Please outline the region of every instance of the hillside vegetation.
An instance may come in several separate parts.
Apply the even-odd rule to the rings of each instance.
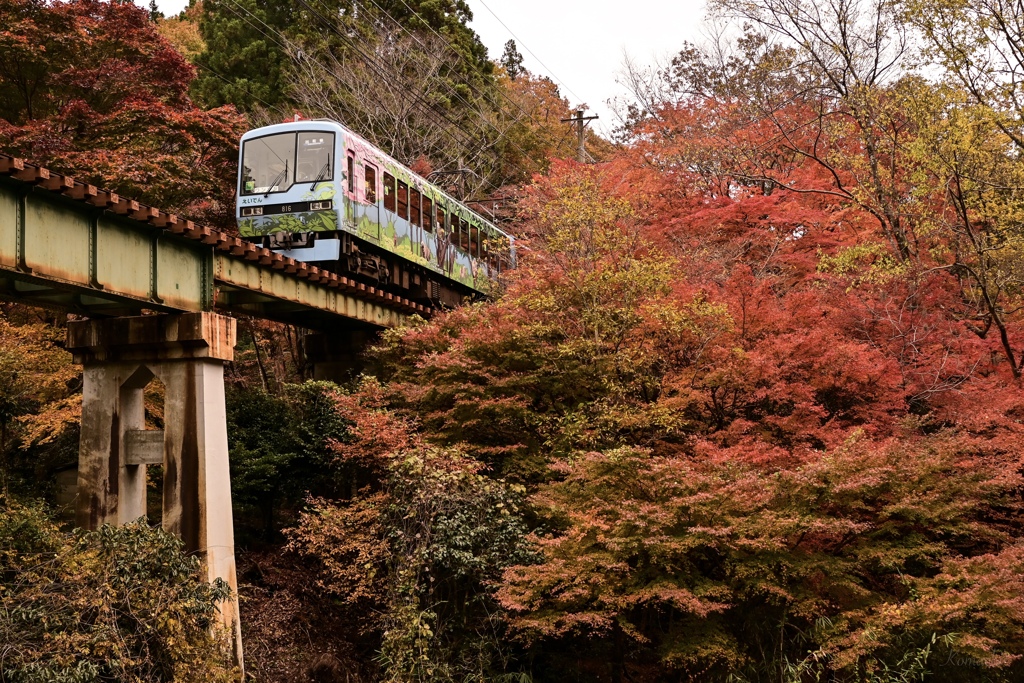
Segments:
[[[365,372],[344,386],[310,381],[299,330],[241,319],[237,360],[227,368],[229,433],[247,675],[259,681],[558,681],[776,683],[1012,682],[1024,680],[1024,391],[1024,104],[1020,15],[1013,3],[933,0],[717,0],[711,11],[734,22],[708,45],[686,45],[664,66],[627,65],[623,78],[633,88],[614,142],[588,140],[594,163],[577,163],[558,122],[570,109],[552,82],[522,71],[513,44],[500,62],[488,61],[462,2],[289,3],[213,0],[163,21],[125,3],[1,0],[0,147],[213,220],[228,220],[234,139],[243,128],[294,112],[334,113],[419,169],[473,163],[481,178],[463,189],[517,198],[507,226],[519,237],[518,268],[502,276],[501,295],[384,332],[367,354]],[[56,475],[75,460],[81,379],[62,347],[61,316],[6,304],[0,324],[0,451],[4,486],[0,522],[0,681],[206,680],[231,674],[207,625],[223,587],[202,585],[173,540],[141,523],[87,534],[57,527]],[[433,102],[430,109],[376,111],[364,96],[389,59],[407,91]],[[83,88],[87,78],[110,79],[119,59],[135,65],[131,88]],[[51,41],[50,57],[30,62],[35,35]],[[148,420],[160,423],[159,397],[152,396]],[[242,17],[263,17],[263,38]],[[363,35],[374,60],[352,46]]]

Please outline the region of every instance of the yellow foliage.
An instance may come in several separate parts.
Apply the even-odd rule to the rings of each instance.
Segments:
[[[158,32],[172,44],[190,63],[195,63],[195,58],[207,48],[199,30],[198,19],[202,11],[202,2],[200,1],[188,8],[179,17],[169,17],[158,21],[157,28]]]

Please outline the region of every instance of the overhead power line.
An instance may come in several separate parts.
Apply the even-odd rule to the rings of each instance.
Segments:
[[[465,98],[445,79],[439,77],[438,82],[443,85],[449,95],[454,99],[465,105],[467,109],[479,115],[480,119],[483,124],[492,128],[501,136],[502,131],[492,122],[487,119],[486,112],[475,103]],[[399,22],[374,0],[369,0],[380,12],[384,16],[390,20],[394,26],[407,35],[425,50],[429,49],[413,32]],[[486,97],[467,79],[464,84],[483,101]],[[460,57],[457,50],[447,41],[434,31],[452,50],[452,54],[457,58]],[[324,0],[316,0],[320,5],[324,7]],[[478,157],[485,150],[481,149],[477,153]],[[428,23],[427,28],[433,31]]]
[[[490,127],[499,135],[499,139],[505,137],[505,132],[498,128],[496,124],[487,120],[486,115],[481,108],[467,100],[446,82],[442,80],[451,94],[469,108],[479,113],[483,122]],[[391,21],[394,26],[411,38],[424,49],[428,49],[415,33],[403,25],[388,12],[375,0],[369,0],[379,11]],[[419,17],[427,28],[443,42],[457,59],[462,57],[459,52],[452,43],[436,30],[417,12],[404,0],[400,0],[405,7],[415,16]],[[535,125],[536,121],[533,117],[499,88],[494,91],[506,101],[517,109]],[[486,96],[471,82],[467,79],[465,84],[481,100],[486,100]],[[529,154],[513,140],[506,139],[507,144],[513,147],[525,158],[529,158]],[[469,162],[473,163],[483,155],[486,149],[480,148]]]
[[[386,67],[380,64],[363,50],[349,37],[339,30],[336,24],[322,14],[306,0],[297,0],[300,4],[316,18],[321,24],[345,43],[356,53],[361,56],[366,64],[388,83],[390,83],[390,76]],[[414,92],[407,92],[414,102],[422,107],[422,111],[431,112],[450,124],[453,129],[461,131],[460,124],[432,105],[419,94]],[[479,144],[470,135],[463,139],[463,144]]]
[[[269,25],[246,8],[237,0],[226,0],[278,37],[273,37],[247,18],[240,15],[230,7],[226,8],[269,40],[280,47],[287,53],[291,53],[293,49],[291,41],[279,30]],[[383,77],[383,82],[390,86],[391,81],[386,77],[385,68],[376,63],[371,63],[370,58],[350,41],[318,13],[306,3],[302,2],[313,14],[326,23],[329,29],[343,39],[367,61],[368,65]],[[441,130],[459,145],[472,146],[476,141],[471,138],[460,139],[453,134],[450,129],[442,125]],[[329,68],[318,61],[307,56],[306,61],[319,68],[324,74],[333,78],[336,76]],[[427,109],[420,109],[437,123],[437,115],[443,115],[428,105]],[[445,117],[448,123],[461,132],[456,123]],[[356,94],[349,85],[339,80],[351,93]]]
[[[248,88],[239,86],[237,82],[233,82],[205,64],[196,63],[197,66],[207,71],[228,85],[235,87],[239,87],[254,99],[270,109],[272,106],[260,98]]]
[[[338,37],[365,60],[384,79],[388,78],[386,66],[382,66],[370,57],[345,34],[305,0],[299,0],[300,4],[307,8],[326,28]],[[464,98],[448,84],[442,80],[453,96],[479,115],[482,123],[491,128],[498,134],[498,140],[505,138],[508,144],[528,159],[529,154],[513,140],[506,138],[507,131],[502,131],[496,124],[489,120],[481,109]],[[419,102],[430,111],[434,112],[462,133],[461,124],[455,121],[423,100],[422,96],[415,93],[411,93],[414,102]],[[472,160],[479,159],[487,150],[487,146],[482,141],[471,138],[471,143],[463,145],[471,150],[473,145],[480,145]],[[422,46],[422,42],[406,28],[402,26],[375,2],[378,9]],[[495,190],[499,189],[494,183],[478,175],[489,186]],[[312,0],[322,7],[329,10],[326,6],[324,0]],[[459,54],[449,42],[444,41],[453,51],[454,55],[458,58]],[[407,4],[403,0],[403,4],[412,11]],[[472,84],[466,84],[472,88]]]
[[[283,49],[286,53],[290,53],[293,48],[290,40],[278,29],[272,27],[251,12],[236,0],[228,0],[269,31],[275,34],[280,39],[276,39],[247,18],[240,15],[228,6],[230,11],[269,40]],[[352,87],[341,79],[337,79],[335,74],[326,66],[314,59],[307,56],[305,61],[320,69],[325,75],[345,86],[355,96],[356,94]],[[458,145],[465,147],[470,145],[464,140],[457,138],[442,122],[439,129]],[[438,122],[432,109],[424,112],[436,123]],[[226,83],[231,84],[229,80],[218,74],[209,70]],[[474,159],[479,158],[485,148],[481,147]],[[264,101],[258,100],[270,109],[273,108]],[[485,179],[483,180],[493,188],[497,187]],[[385,77],[384,84],[390,84],[389,80]]]
[[[470,160],[471,165],[488,151],[488,146],[462,129],[462,125],[434,107],[419,94],[403,91],[425,115],[439,125],[439,129],[459,146],[471,150],[476,146],[477,150]],[[390,87],[392,80],[387,66],[370,57],[334,24],[319,11],[304,0],[299,0],[300,4],[331,32],[362,57],[367,66],[379,75],[384,83]],[[237,0],[226,0],[250,17],[241,16],[235,9],[226,5],[228,10],[287,53],[292,53],[295,48],[291,40],[286,37],[281,30],[271,26],[250,11]],[[481,122],[495,131],[501,140],[506,134],[486,117],[481,109],[463,97],[448,83],[442,80],[450,94],[480,116]],[[354,94],[351,85],[339,80],[329,68],[310,56],[305,54],[304,59],[327,75],[338,81]],[[369,0],[393,23],[422,46],[426,47],[416,36],[377,4],[374,0]],[[505,138],[507,143],[528,159],[529,154],[513,140]],[[452,44],[426,24],[428,28],[441,38],[457,58],[459,54]],[[500,189],[493,183],[478,175],[492,189]],[[227,78],[215,73],[218,78],[230,84]],[[323,7],[327,7],[322,0],[313,0]],[[526,116],[531,116],[512,101]],[[258,100],[265,106],[270,107],[264,100]],[[478,92],[470,82],[466,85]],[[403,0],[403,4],[415,14]]]
[[[429,30],[446,44],[457,57],[459,53],[455,46],[439,32],[435,29],[417,12],[404,0],[400,0],[405,7],[413,14],[421,19],[428,30]],[[520,105],[510,98],[499,87],[496,91],[503,99],[533,121],[534,121],[532,114],[524,110]],[[421,46],[423,45],[414,34],[392,17],[374,0],[369,1],[386,15],[399,27],[415,39]],[[473,84],[467,82],[467,85],[482,97],[479,92]]]
[[[549,67],[509,28],[488,6],[483,0],[477,0],[509,33],[517,42],[517,46],[521,45],[530,55],[534,57],[541,66],[548,71],[548,72],[556,82],[564,87],[567,92],[577,98],[581,104],[585,101],[581,98],[568,87],[563,81],[559,79]]]
[[[290,40],[278,29],[272,27],[258,17],[253,14],[236,0],[228,0],[268,30],[275,34],[278,38],[273,37],[251,21],[240,15],[228,6],[229,10],[256,30],[288,53],[292,51],[293,47]],[[335,74],[326,66],[318,61],[307,56],[305,60],[317,67],[325,74],[334,78]],[[442,126],[442,130],[458,144],[466,146],[474,142],[471,138],[458,139],[448,128]],[[432,108],[420,109],[436,122],[438,122],[436,111]],[[367,62],[379,75],[383,74],[383,67]],[[448,123],[457,128],[457,124],[446,117]],[[366,59],[370,60],[365,54],[352,46],[358,52]],[[349,85],[341,81],[349,90],[355,94]],[[384,77],[385,84],[390,84],[390,80]],[[335,33],[339,33],[336,29],[332,29]]]
[[[247,15],[277,36],[276,38],[270,35],[254,23],[234,10],[226,4],[224,6],[236,16],[240,19],[248,24],[259,33],[282,49],[285,53],[290,54],[294,47],[289,39],[279,30],[271,26],[250,11],[237,0],[226,0],[241,10]],[[329,75],[330,71],[323,65],[318,62],[311,60],[317,66],[325,73]]]
[[[387,82],[390,82],[390,76],[387,72],[387,68],[381,65],[358,46],[333,23],[305,0],[298,0],[321,24],[345,43],[356,53],[362,57],[365,63]],[[406,91],[407,95],[425,112],[433,115],[449,123],[456,130],[462,133],[461,124],[451,119],[443,112],[436,109],[419,94],[414,92]],[[441,128],[454,140],[469,150],[478,145],[484,150],[484,141],[476,139],[469,134],[462,142],[447,129]],[[496,190],[500,188],[485,178],[481,178],[486,184]],[[485,118],[483,118],[484,123],[488,123]]]

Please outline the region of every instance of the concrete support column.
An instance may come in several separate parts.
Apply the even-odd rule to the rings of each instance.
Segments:
[[[164,465],[163,528],[181,538],[187,551],[200,555],[207,580],[222,579],[230,585],[234,597],[220,606],[222,623],[233,633],[236,661],[242,664],[242,647],[238,611],[223,375],[223,363],[232,359],[236,333],[234,319],[208,313],[145,316],[69,323],[68,348],[85,368],[79,466],[77,524],[92,530],[105,523],[124,524],[146,514],[146,465]],[[164,419],[164,431],[144,430],[143,389],[155,377],[165,386]]]
[[[153,376],[137,363],[108,363],[103,364],[87,364],[83,373],[83,393],[82,424],[90,426],[81,433],[77,518],[78,526],[94,529],[104,524],[123,524],[146,514],[146,466],[125,463],[125,433],[130,430],[140,430],[144,428],[143,389]]]

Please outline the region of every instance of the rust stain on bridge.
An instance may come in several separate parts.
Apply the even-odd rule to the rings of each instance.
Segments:
[[[92,316],[131,315],[145,309],[167,312],[191,312],[217,309],[319,329],[355,324],[387,328],[401,323],[410,314],[430,315],[428,307],[326,270],[282,256],[238,238],[7,155],[0,155],[0,295],[63,308]]]

